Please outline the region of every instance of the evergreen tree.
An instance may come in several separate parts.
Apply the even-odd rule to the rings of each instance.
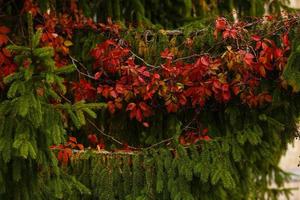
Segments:
[[[62,199],[64,193],[71,193],[74,189],[78,190],[82,193],[89,193],[88,189],[73,177],[67,174],[60,167],[54,152],[50,148],[52,145],[64,143],[66,134],[63,117],[65,110],[68,112],[76,127],[80,127],[84,122],[84,116],[83,112],[86,112],[94,117],[95,113],[91,109],[102,107],[100,104],[85,104],[82,102],[73,105],[66,103],[64,105],[60,104],[62,95],[66,93],[66,89],[62,75],[74,71],[75,67],[72,65],[57,68],[53,59],[54,51],[52,47],[39,47],[42,30],[38,30],[34,35],[33,32],[31,15],[28,15],[30,41],[28,46],[19,46],[13,45],[8,47],[15,56],[15,60],[18,65],[18,71],[5,78],[4,81],[8,88],[7,95],[7,99],[0,102],[0,183],[1,187],[0,194],[0,199],[38,199]]]

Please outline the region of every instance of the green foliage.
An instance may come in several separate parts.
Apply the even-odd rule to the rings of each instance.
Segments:
[[[300,91],[300,68],[298,64],[300,60],[300,41],[298,36],[296,36],[296,37],[293,41],[293,45],[292,52],[288,60],[288,62],[283,74],[284,79],[292,86],[293,90],[293,91],[298,92]]]
[[[60,103],[62,95],[66,94],[66,89],[63,83],[64,79],[59,75],[73,71],[74,66],[66,66],[61,68],[57,68],[53,59],[53,49],[48,47],[38,48],[41,35],[40,29],[32,38],[32,48],[21,46],[11,46],[7,48],[17,54],[16,61],[19,66],[19,71],[5,78],[4,81],[8,86],[7,98],[0,103],[0,163],[2,167],[0,169],[1,188],[0,199],[62,199],[69,193],[73,193],[75,189],[81,193],[90,193],[87,188],[73,177],[65,173],[59,166],[53,151],[49,147],[52,145],[64,143],[66,132],[62,117],[62,112],[66,109],[77,129],[86,123],[84,113],[87,113],[90,117],[95,118],[96,114],[93,110],[101,108],[106,105],[95,103],[86,104],[83,102],[78,102],[73,105],[69,103],[53,105],[49,102],[54,99]],[[29,66],[25,67],[23,63],[29,61]]]

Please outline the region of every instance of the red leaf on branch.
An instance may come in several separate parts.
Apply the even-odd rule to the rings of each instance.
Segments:
[[[254,58],[253,54],[250,53],[246,53],[244,57],[244,61],[247,65],[251,66],[253,63],[253,58]]]
[[[254,41],[259,42],[257,41],[261,41],[261,37],[258,35],[252,35],[251,37]]]
[[[77,139],[75,137],[71,137],[70,135],[69,140],[70,142],[77,143]]]
[[[258,69],[259,71],[259,73],[262,77],[266,77],[266,71],[264,67],[265,66],[260,65]]]
[[[7,43],[9,39],[8,36],[4,35],[5,34],[0,34],[0,46],[1,46]]]
[[[89,134],[88,136],[88,140],[90,144],[94,145],[98,143],[98,139],[96,135],[97,134]]]
[[[95,75],[95,79],[98,80],[99,80],[99,79],[101,76],[103,72],[97,72]]]
[[[136,104],[134,103],[129,103],[127,106],[126,110],[128,111],[132,111],[136,106]]]
[[[10,30],[8,27],[4,26],[0,26],[0,34],[7,34],[11,31]]]
[[[289,47],[290,45],[289,38],[288,37],[288,33],[286,33],[282,36],[282,40],[284,47]]]
[[[161,58],[164,58],[170,60],[173,58],[174,54],[170,52],[171,51],[167,48],[162,52],[161,52],[160,56],[161,54]]]
[[[137,121],[142,122],[143,121],[143,117],[141,109],[137,108],[139,109],[136,109],[136,117]]]
[[[216,29],[219,30],[224,30],[227,26],[227,22],[225,18],[221,17],[219,17],[216,21]]]
[[[149,123],[147,122],[143,122],[143,126],[148,128],[149,127]]]
[[[109,101],[108,103],[107,101],[107,106],[109,111],[111,112],[109,113],[113,113],[111,114],[115,113],[115,109],[116,111],[115,106],[113,102],[114,101]]]

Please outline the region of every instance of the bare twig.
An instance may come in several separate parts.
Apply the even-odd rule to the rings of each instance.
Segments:
[[[120,145],[124,146],[125,144],[120,141],[112,136],[108,134],[107,134],[101,130],[98,126],[89,119],[87,121],[102,135],[103,135],[108,138]],[[131,146],[128,145],[129,148],[132,149],[137,150],[141,150],[141,148],[139,148]]]
[[[159,68],[159,66],[155,66],[146,62],[143,58],[140,57],[132,51],[130,49],[130,53],[135,57],[141,61],[147,66],[153,68]]]
[[[71,56],[69,55],[70,60],[71,58],[72,63],[76,69],[77,72],[82,75],[92,79],[95,80],[97,79],[95,77],[83,72],[79,70],[78,65],[77,67],[76,63],[80,63],[80,62]]]
[[[201,54],[194,54],[189,56],[183,57],[178,58],[172,61],[174,63],[181,60],[184,60],[196,57],[200,57],[204,55],[208,55],[205,53]]]
[[[175,137],[172,137],[165,139],[148,147],[142,149],[146,149],[144,150],[150,149],[165,143],[172,141],[174,138]]]

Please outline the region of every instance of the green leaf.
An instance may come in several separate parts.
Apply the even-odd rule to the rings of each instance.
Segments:
[[[69,115],[69,116],[71,119],[76,128],[79,129],[81,126],[81,124],[74,112],[70,109],[67,109],[67,111]]]
[[[218,181],[219,181],[222,176],[222,172],[221,167],[218,167],[216,171],[215,169],[212,173],[211,182],[213,185],[216,185]]]
[[[33,50],[34,57],[35,56],[40,58],[49,57],[53,57],[54,55],[54,49],[51,47],[44,47],[42,48],[37,48]]]
[[[36,159],[37,155],[36,151],[32,144],[28,142],[28,146],[29,154],[32,159]]]
[[[47,73],[46,76],[46,82],[50,84],[54,83],[54,74],[52,73]]]
[[[82,110],[80,110],[76,109],[75,112],[79,121],[81,125],[85,125],[86,123],[85,117]]]
[[[95,112],[88,108],[83,108],[82,110],[86,112],[90,117],[95,118],[97,117],[97,114]]]
[[[42,33],[43,32],[41,28],[40,27],[34,35],[33,34],[32,41],[32,47],[35,48],[39,45],[40,40]]]
[[[23,117],[25,117],[28,113],[30,105],[30,102],[27,100],[29,100],[28,96],[23,96],[25,97],[20,97],[18,101],[16,107],[17,105],[18,114]]]
[[[9,98],[11,98],[15,97],[19,86],[21,82],[20,81],[16,81],[14,82],[13,82],[11,86],[10,85],[9,89],[7,93],[7,97]]]
[[[23,46],[11,45],[10,45],[6,47],[7,49],[13,52],[18,53],[23,51],[27,52],[25,51],[30,52],[31,50],[31,48]]]
[[[22,76],[22,74],[18,72],[19,73],[13,73],[5,77],[3,80],[4,83],[7,84],[17,79],[20,79]]]
[[[58,67],[55,68],[54,73],[57,74],[63,74],[70,73],[76,70],[75,66],[72,64],[70,65],[69,65],[61,67],[58,68]]]
[[[31,143],[27,142],[23,142],[19,149],[20,149],[20,156],[25,157],[23,158],[27,159],[29,151],[29,144]]]

